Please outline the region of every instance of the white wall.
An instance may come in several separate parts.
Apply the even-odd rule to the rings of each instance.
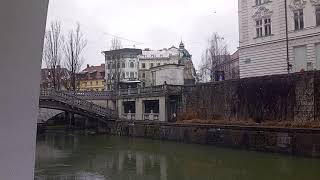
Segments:
[[[269,3],[259,6],[255,6],[255,0],[239,0],[239,19],[240,41],[239,59],[240,75],[241,78],[266,75],[287,73],[286,52],[286,40],[285,17],[285,8],[284,1],[280,0],[273,0]],[[293,12],[290,7],[292,0],[287,0],[288,8],[289,47],[289,58],[290,62],[293,66],[292,72],[298,71],[297,70],[294,65],[295,62],[293,49],[298,46],[306,46],[307,50],[306,57],[306,63],[311,63],[314,69],[320,69],[320,67],[316,67],[316,51],[315,44],[320,43],[320,27],[316,27],[315,12],[315,6],[308,0],[304,9],[304,18],[305,26],[304,30],[294,31],[294,17]],[[272,36],[259,38],[256,38],[255,20],[252,16],[262,7],[264,7],[271,11],[272,31]],[[247,63],[249,59],[251,62]]]
[[[5,77],[0,89],[0,97],[1,101],[0,106],[0,144],[0,180],[34,180],[34,174],[36,137],[36,127],[38,110],[40,73],[42,48],[45,29],[48,0],[1,0],[0,5],[0,20],[1,24],[0,33],[0,77]]]
[[[168,66],[156,68],[154,72],[152,73],[155,73],[155,85],[163,85],[166,80],[166,82],[167,84],[172,85],[184,85],[184,66],[177,66],[171,65],[173,66]]]

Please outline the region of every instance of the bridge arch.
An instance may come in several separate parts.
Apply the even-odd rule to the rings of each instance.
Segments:
[[[64,92],[52,91],[41,91],[41,94],[39,100],[39,108],[51,109],[65,111],[76,114],[86,117],[90,119],[95,119],[102,122],[106,123],[109,121],[113,121],[117,119],[117,116],[115,111],[108,108],[97,105],[93,103],[76,97],[70,94],[62,93]]]

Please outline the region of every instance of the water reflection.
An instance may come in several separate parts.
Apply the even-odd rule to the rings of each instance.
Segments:
[[[320,173],[318,169],[320,166],[320,161],[316,160],[299,158],[294,158],[272,154],[266,154],[215,148],[211,146],[189,145],[170,142],[165,142],[119,137],[95,136],[61,135],[51,134],[38,138],[37,147],[35,179],[65,179],[106,180],[110,179],[115,180],[151,180],[155,179],[159,180],[184,179],[189,180],[193,179],[214,180],[231,180],[282,179],[306,179],[310,180],[319,178]]]

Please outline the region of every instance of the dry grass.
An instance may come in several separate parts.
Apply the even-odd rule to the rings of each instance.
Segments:
[[[226,125],[247,126],[273,127],[276,128],[320,128],[320,122],[318,121],[270,121],[259,123],[259,124],[255,122],[251,119],[245,120],[205,120],[201,118],[198,118],[197,114],[195,113],[188,113],[178,118],[178,123],[195,124],[205,124]]]

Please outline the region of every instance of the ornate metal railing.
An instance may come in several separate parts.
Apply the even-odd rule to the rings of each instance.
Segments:
[[[70,95],[74,95],[79,98],[84,99],[88,99],[92,100],[99,99],[111,99],[116,96],[115,95],[114,92],[110,91],[78,91],[74,92],[68,91],[62,91],[65,93]]]
[[[47,90],[42,90],[40,95],[40,99],[53,99],[67,104],[71,106],[80,108],[89,112],[94,113],[100,116],[107,117],[116,117],[116,112],[112,110],[98,105],[93,103],[94,102],[90,102],[77,97],[75,93],[72,94],[71,92],[67,93],[61,91]]]

